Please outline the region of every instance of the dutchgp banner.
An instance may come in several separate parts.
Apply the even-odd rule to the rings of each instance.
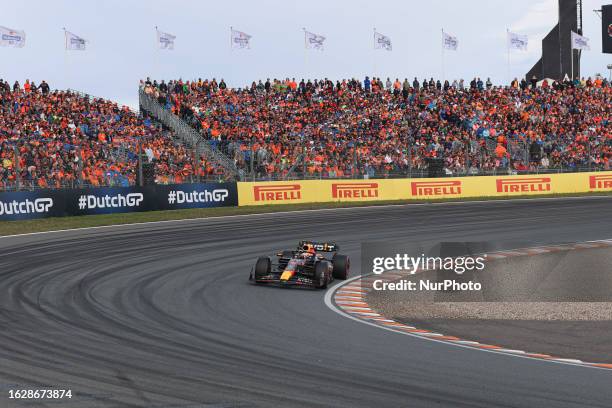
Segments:
[[[491,176],[421,179],[326,180],[291,181],[277,182],[254,182],[238,183],[239,202],[240,206],[251,205],[290,204],[322,202],[345,202],[397,200],[422,200],[448,198],[509,197],[516,196],[600,192],[612,191],[612,172],[602,172],[506,176]]]
[[[171,185],[164,185],[156,186],[156,197],[158,210],[169,210],[195,208],[238,206],[238,196],[236,183],[216,183],[214,184],[193,184]]]
[[[52,217],[117,213],[181,209],[238,206],[237,188],[235,183],[210,183],[206,184],[163,185],[143,187],[116,187],[66,190],[40,190],[32,192],[14,192],[0,193],[0,220],[15,220]]]
[[[50,217],[57,217],[65,215],[65,195],[63,191],[59,190],[39,190],[35,192],[10,192],[0,193],[0,220],[17,220]]]

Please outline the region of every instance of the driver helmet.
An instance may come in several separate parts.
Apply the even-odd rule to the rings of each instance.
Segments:
[[[315,245],[309,244],[305,244],[303,248],[305,252],[309,253],[310,254],[316,254],[316,252],[314,246]]]

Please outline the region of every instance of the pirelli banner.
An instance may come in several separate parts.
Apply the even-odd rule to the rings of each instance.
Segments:
[[[235,183],[208,183],[204,184],[161,185],[142,187],[111,187],[101,188],[56,190],[48,189],[29,192],[10,192],[0,193],[0,220],[17,220],[52,217],[103,214],[196,208],[225,207],[238,205],[237,187]]]
[[[503,197],[534,195],[545,195],[612,191],[612,172],[596,172],[592,173],[578,173],[512,176],[490,176],[424,179],[325,180],[290,181],[282,182],[248,182],[238,183],[239,206],[256,205],[311,203],[320,202],[349,202],[403,200],[430,200],[452,198]]]

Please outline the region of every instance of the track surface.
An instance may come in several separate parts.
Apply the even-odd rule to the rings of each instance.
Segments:
[[[407,242],[487,240],[509,249],[515,241],[543,244],[610,238],[612,198],[597,198],[404,206],[293,213],[119,227],[4,238],[0,240],[0,407],[45,406],[105,407],[249,407],[253,406],[398,407],[610,407],[612,403],[612,373],[608,371],[561,365],[454,347],[391,333],[349,320],[329,310],[323,303],[324,292],[250,286],[246,279],[255,257],[294,245],[299,238],[336,240],[352,258],[354,270],[359,268],[359,246],[362,241],[403,239]],[[37,387],[50,386],[73,389],[73,400],[53,403],[8,400],[8,389]]]

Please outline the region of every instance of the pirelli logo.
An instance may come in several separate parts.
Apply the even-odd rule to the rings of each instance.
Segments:
[[[549,192],[551,189],[551,178],[547,177],[540,177],[538,178],[505,178],[496,180],[497,192],[500,193],[521,193],[544,192]]]
[[[379,197],[379,187],[378,183],[332,183],[332,197],[335,199],[356,199],[375,198]]]
[[[598,175],[594,176],[590,176],[589,180],[590,190],[605,190],[612,189],[612,175]]]
[[[462,192],[462,182],[459,180],[455,180],[451,181],[427,182],[412,182],[411,186],[412,196],[435,196],[456,195],[460,195]]]
[[[255,186],[253,187],[254,199],[256,201],[282,201],[301,200],[301,186],[298,184],[285,184],[283,185],[269,185]]]

